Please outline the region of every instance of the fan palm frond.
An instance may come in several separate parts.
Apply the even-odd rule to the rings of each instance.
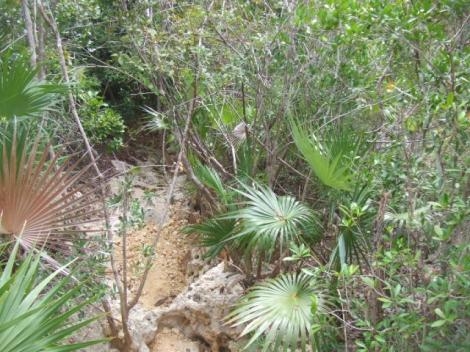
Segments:
[[[192,165],[194,173],[201,182],[207,187],[215,191],[217,195],[224,204],[228,203],[229,193],[218,173],[212,168],[208,166],[204,165],[194,156],[190,156],[190,161]]]
[[[294,142],[308,164],[320,181],[325,185],[337,190],[352,191],[351,176],[349,172],[350,167],[350,163],[344,163],[344,149],[345,146],[342,140],[331,140],[332,146],[322,145],[313,133],[309,136],[305,130],[300,127],[298,122],[291,120],[290,123]]]
[[[148,131],[150,132],[154,132],[167,129],[170,127],[168,121],[168,117],[163,113],[157,111],[150,107],[146,106],[142,109],[148,114],[146,120],[146,121],[143,127],[143,129]]]
[[[27,60],[20,58],[21,59],[9,60],[5,59],[0,61],[0,116],[9,119],[16,117],[31,117],[40,116],[45,110],[53,105],[57,100],[57,93],[63,93],[66,91],[64,86],[57,84],[39,82],[36,78],[37,70],[31,69]]]
[[[0,351],[5,352],[30,351],[48,351],[61,352],[78,350],[104,341],[90,341],[67,345],[61,343],[66,338],[98,318],[96,317],[69,324],[69,318],[81,311],[84,307],[96,300],[97,296],[77,304],[72,308],[66,306],[80,294],[83,284],[74,285],[71,289],[65,286],[71,281],[70,277],[61,277],[57,283],[57,276],[64,270],[66,266],[59,269],[42,280],[38,282],[40,254],[31,253],[23,259],[19,267],[15,267],[19,245],[18,240],[6,264],[1,266],[0,285]]]
[[[18,132],[17,123],[14,123],[12,135],[5,135],[0,146],[0,234],[20,238],[21,245],[28,250],[34,247],[57,248],[67,249],[71,243],[66,241],[79,225],[96,220],[97,210],[92,207],[93,201],[90,196],[91,192],[82,195],[77,188],[77,183],[90,166],[86,166],[77,172],[73,171],[81,161],[80,159],[71,165],[67,160],[58,163],[58,155],[50,159],[49,150],[50,146],[42,144],[40,133],[35,139],[31,139],[31,133],[26,131]]]
[[[313,214],[309,208],[290,196],[277,196],[271,189],[260,186],[256,188],[241,184],[244,190],[236,190],[248,200],[242,204],[246,206],[225,216],[228,218],[234,218],[243,220],[243,230],[234,237],[241,237],[250,236],[250,241],[255,246],[260,248],[271,249],[277,244],[282,245],[297,238],[300,234],[300,229],[308,224]]]
[[[330,266],[334,266],[337,271],[345,265],[351,264],[355,261],[359,263],[363,260],[364,262],[368,263],[366,255],[368,249],[367,244],[363,236],[354,233],[350,231],[345,231],[340,233],[337,239],[336,245],[330,256]]]
[[[312,341],[312,326],[315,321],[315,315],[323,314],[326,310],[324,295],[316,290],[311,284],[311,279],[303,274],[288,273],[254,286],[233,311],[229,314],[227,322],[233,326],[245,325],[241,335],[253,334],[246,347],[251,346],[260,336],[265,336],[263,351],[280,351],[295,350],[300,347],[303,352]]]
[[[237,155],[238,164],[237,177],[241,180],[246,180],[247,183],[252,176],[253,176],[254,170],[253,166],[255,161],[255,156],[253,152],[254,148],[252,147],[251,143],[244,141],[237,150]]]
[[[224,248],[227,244],[228,239],[233,236],[233,233],[236,227],[236,221],[232,219],[211,218],[199,224],[190,225],[185,227],[183,231],[188,234],[195,233],[200,236],[200,242],[202,246],[207,247],[208,251],[206,255],[210,258],[215,258]]]
[[[348,193],[344,200],[345,205],[341,203],[338,208],[341,220],[339,224],[339,231],[336,245],[331,254],[330,261],[330,265],[334,265],[338,271],[344,264],[350,264],[354,262],[359,263],[364,262],[368,265],[367,254],[371,247],[371,236],[363,229],[371,228],[375,214],[374,208],[370,206],[371,188],[366,185],[361,189],[357,189],[352,193]]]

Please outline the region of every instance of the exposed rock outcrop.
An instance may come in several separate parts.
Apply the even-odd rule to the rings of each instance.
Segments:
[[[223,324],[223,320],[233,305],[243,293],[243,288],[240,283],[244,279],[243,275],[224,270],[224,263],[220,263],[203,274],[191,284],[166,307],[159,307],[149,310],[139,304],[130,311],[129,322],[130,332],[138,352],[149,352],[150,348],[159,332],[166,328],[171,329],[178,329],[186,338],[199,341],[202,351],[218,352],[223,351],[231,351],[228,347],[230,341],[237,339],[240,330]],[[112,312],[118,317],[119,301],[112,301]]]
[[[229,341],[237,338],[240,331],[223,324],[223,319],[228,313],[231,307],[243,293],[243,287],[239,284],[243,278],[243,275],[224,270],[224,263],[221,263],[204,273],[173,301],[169,307],[163,308],[158,313],[158,330],[166,327],[173,328],[177,328],[187,337],[200,340],[208,346],[209,346],[211,351],[216,352],[226,350]]]

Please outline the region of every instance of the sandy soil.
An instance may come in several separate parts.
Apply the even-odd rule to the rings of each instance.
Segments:
[[[141,172],[135,177],[131,192],[131,197],[138,200],[144,211],[145,217],[144,226],[139,229],[128,229],[127,234],[127,254],[125,259],[122,258],[122,238],[118,233],[120,212],[119,208],[111,211],[111,226],[115,229],[114,244],[115,260],[120,274],[122,275],[124,262],[127,263],[128,275],[128,296],[131,300],[138,288],[148,256],[152,257],[152,264],[139,303],[145,307],[151,309],[157,306],[165,306],[171,304],[172,300],[187,287],[188,283],[186,272],[186,267],[191,251],[197,244],[194,239],[182,234],[182,228],[188,224],[188,216],[194,220],[197,216],[190,211],[185,190],[185,175],[178,176],[177,183],[174,191],[172,204],[168,207],[166,203],[168,187],[152,167],[148,167],[142,162]],[[200,343],[186,338],[176,329],[164,329],[159,331],[151,348],[151,352],[200,352]],[[84,340],[101,337],[95,324],[83,330],[78,340]],[[119,176],[112,179],[110,183],[110,195],[120,194],[123,178]],[[111,162],[119,173],[129,169],[131,165],[117,159]],[[82,350],[89,352],[100,352],[111,351],[110,346],[98,345]],[[112,271],[110,266],[107,271],[108,278],[113,281]],[[158,242],[154,250],[151,246],[159,234]],[[157,225],[163,222],[163,226]]]
[[[158,333],[151,351],[154,352],[200,352],[200,345],[197,341],[192,341],[183,336],[177,329],[169,329],[165,328],[160,332]]]
[[[168,220],[161,229],[150,271],[139,301],[144,307],[151,308],[163,305],[169,305],[174,298],[185,289],[188,283],[186,276],[186,266],[191,250],[196,244],[193,239],[181,233],[181,229],[188,223],[187,219],[190,212],[186,203],[181,187],[176,192],[175,202],[168,210]],[[157,235],[159,226],[155,225],[155,214],[164,213],[164,190],[155,195],[151,209],[145,209],[151,212],[143,228],[129,232],[127,239],[128,248],[126,260],[130,276],[128,288],[131,293],[135,293],[139,284],[149,250]],[[176,329],[163,329],[158,333],[151,352],[198,352],[200,343],[189,340]],[[117,258],[121,258],[122,244],[122,239],[116,239],[115,253]],[[122,258],[119,263],[121,273],[122,271]]]
[[[161,231],[156,250],[148,276],[140,301],[146,308],[152,308],[158,305],[162,305],[167,304],[186,287],[186,274],[185,259],[190,251],[191,247],[195,245],[193,240],[182,234],[179,230],[188,223],[184,216],[185,212],[178,204],[172,207],[172,216],[169,221]],[[128,249],[127,262],[132,276],[130,282],[130,288],[131,292],[135,292],[140,282],[140,278],[143,271],[146,259],[145,254],[145,247],[150,245],[158,234],[158,229],[154,224],[145,225],[142,229],[133,232],[128,235]],[[121,249],[120,240],[115,248],[118,253]]]

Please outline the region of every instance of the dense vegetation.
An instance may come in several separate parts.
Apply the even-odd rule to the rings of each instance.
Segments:
[[[36,245],[48,251],[46,261],[63,271],[53,255],[71,220],[80,219],[89,201],[70,190],[81,176],[69,172],[61,156],[94,148],[101,153],[120,153],[139,141],[158,140],[162,162],[186,172],[206,220],[185,230],[197,235],[210,257],[224,256],[246,275],[247,294],[227,319],[228,324],[242,325],[250,348],[276,352],[309,345],[317,351],[468,351],[470,347],[470,173],[470,8],[467,0],[378,1],[374,0],[308,1],[123,1],[83,0],[49,1],[24,0],[0,3],[0,111],[2,138],[0,177],[1,232],[8,243],[14,234],[23,248],[30,250]],[[11,322],[3,312],[6,287],[15,251],[0,277],[0,340]],[[61,288],[50,293],[68,299],[82,295],[78,290],[64,291],[65,283],[58,283]],[[25,275],[35,259],[30,256],[16,271]],[[16,320],[36,317],[27,313]]]

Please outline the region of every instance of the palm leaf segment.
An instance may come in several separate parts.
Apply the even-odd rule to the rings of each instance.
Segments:
[[[242,237],[249,236],[251,245],[265,249],[271,249],[277,244],[281,245],[295,239],[299,235],[301,226],[306,226],[312,219],[312,214],[309,208],[305,206],[294,198],[290,196],[282,196],[278,197],[271,189],[264,187],[253,188],[242,184],[244,190],[238,190],[239,193],[246,197],[245,207],[230,214],[226,218],[237,218],[243,220],[243,228],[242,232],[234,237]]]
[[[27,249],[34,247],[67,248],[69,244],[64,237],[74,232],[77,225],[94,221],[90,217],[97,214],[96,210],[89,210],[92,202],[88,195],[79,196],[75,189],[78,180],[88,170],[89,166],[82,168],[77,174],[71,171],[77,167],[80,160],[68,168],[67,161],[58,166],[58,157],[49,158],[49,146],[41,146],[40,136],[31,142],[30,135],[27,131],[18,131],[15,124],[11,137],[4,136],[0,149],[0,234],[19,237],[21,245]]]
[[[65,87],[57,84],[45,83],[39,82],[36,78],[37,71],[30,68],[26,60],[21,58],[11,62],[5,58],[0,61],[0,117],[4,117],[8,119],[15,117],[30,117],[39,116],[49,107],[56,102],[57,93],[64,93]]]
[[[61,345],[60,342],[84,326],[92,322],[96,317],[71,324],[67,324],[69,318],[76,314],[88,304],[96,300],[97,296],[80,303],[71,308],[67,309],[67,305],[73,297],[78,295],[83,285],[79,284],[64,293],[65,285],[70,282],[70,277],[62,277],[57,283],[57,275],[64,270],[64,266],[39,282],[36,280],[39,274],[39,267],[40,256],[32,253],[22,260],[20,265],[16,267],[19,243],[17,242],[6,264],[0,267],[1,272],[0,279],[0,351],[5,352],[30,351],[30,352],[41,351],[58,352],[73,351],[104,341],[90,341],[69,345]]]
[[[324,303],[321,295],[316,293],[310,282],[310,278],[302,274],[288,273],[255,286],[244,298],[244,299],[228,317],[228,322],[234,326],[247,324],[240,335],[253,334],[246,347],[250,346],[261,336],[265,336],[263,351],[278,351],[291,349],[295,350],[300,346],[302,350],[311,342],[312,326],[316,314],[324,311]]]
[[[187,226],[182,230],[187,234],[197,233],[200,237],[200,243],[205,247],[207,247],[207,257],[213,259],[224,249],[227,243],[226,243],[233,235],[233,233],[236,228],[236,221],[232,219],[211,218],[201,223]]]
[[[338,190],[350,191],[352,188],[349,170],[350,165],[344,165],[344,152],[333,147],[328,149],[318,141],[313,133],[311,138],[301,127],[300,129],[298,122],[290,121],[294,141],[297,147],[319,180],[325,185]]]

